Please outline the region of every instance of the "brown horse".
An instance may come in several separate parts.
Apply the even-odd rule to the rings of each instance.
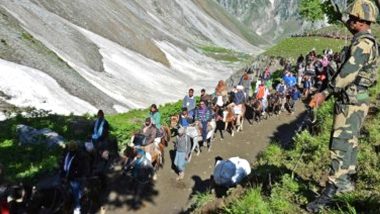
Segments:
[[[234,136],[235,129],[238,132],[243,130],[243,125],[246,108],[244,104],[240,106],[232,105],[227,106],[224,112],[223,113],[223,122],[225,122],[225,129],[226,131],[228,127],[231,127],[231,136]]]
[[[168,144],[171,140],[171,130],[170,128],[166,126],[162,126],[163,133],[163,137],[161,137],[161,144],[163,144],[166,148],[168,145]]]
[[[164,134],[161,138],[159,142],[160,143],[154,142],[145,146],[141,146],[141,147],[144,151],[150,155],[152,164],[154,168],[155,172],[153,179],[156,180],[156,173],[158,169],[163,167],[164,161],[164,154],[165,148],[168,144],[168,143],[171,139],[171,132],[169,128],[165,126],[162,127]],[[124,154],[125,158],[124,161],[124,165],[128,165],[135,157],[135,152],[136,148],[133,144],[133,146],[126,146],[128,147],[124,150]],[[133,142],[134,136],[133,136],[131,140],[131,142]]]
[[[281,99],[279,94],[277,93],[276,93],[268,96],[268,106],[267,110],[268,116],[279,115],[281,112]]]
[[[263,105],[261,100],[259,99],[254,98],[251,102],[252,102],[252,106],[254,113],[254,119],[257,123],[261,122],[261,121],[263,118]]]

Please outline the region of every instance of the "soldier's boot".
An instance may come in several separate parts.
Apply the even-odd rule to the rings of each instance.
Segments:
[[[308,204],[306,207],[307,211],[314,213],[320,212],[325,206],[331,203],[333,198],[337,192],[337,188],[334,184],[330,183],[328,183],[328,184],[324,190],[323,190],[321,195],[316,199]]]
[[[350,181],[352,182],[349,182],[343,186],[338,188],[337,193],[338,194],[342,194],[354,191],[355,189],[355,187],[354,182]]]

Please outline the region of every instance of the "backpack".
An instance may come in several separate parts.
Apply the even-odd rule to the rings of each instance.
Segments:
[[[285,89],[285,86],[281,84],[279,87],[278,92],[280,93],[284,93]]]

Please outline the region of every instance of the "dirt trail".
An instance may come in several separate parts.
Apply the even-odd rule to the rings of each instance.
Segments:
[[[201,192],[208,189],[210,182],[210,175],[212,174],[215,157],[220,156],[226,158],[237,156],[246,159],[252,164],[258,153],[264,149],[270,142],[272,138],[278,139],[285,143],[289,142],[294,133],[297,125],[303,117],[302,113],[304,110],[300,101],[297,105],[297,111],[292,115],[285,113],[265,120],[259,124],[255,123],[251,126],[245,120],[244,132],[235,134],[233,138],[226,132],[224,140],[220,140],[219,133],[214,141],[211,152],[207,152],[207,148],[203,147],[201,154],[199,156],[193,155],[192,161],[187,166],[184,180],[180,182],[176,181],[176,175],[171,166],[171,161],[174,157],[173,145],[169,145],[165,151],[165,167],[158,172],[158,178],[153,187],[147,191],[144,201],[144,206],[137,210],[132,209],[130,205],[131,203],[132,193],[126,177],[121,176],[120,171],[112,175],[110,179],[109,189],[107,190],[106,207],[107,213],[147,213],[151,214],[172,213],[178,213],[186,209],[189,204],[189,200],[191,195],[198,191]]]

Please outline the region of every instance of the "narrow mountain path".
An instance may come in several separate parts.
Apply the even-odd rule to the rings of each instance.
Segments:
[[[128,178],[122,175],[119,170],[110,176],[109,183],[105,199],[105,205],[106,213],[147,213],[151,214],[172,213],[179,213],[188,207],[191,195],[196,193],[205,191],[209,188],[210,182],[210,177],[213,173],[214,159],[218,156],[225,158],[237,156],[246,159],[251,163],[255,161],[257,154],[265,149],[272,139],[280,140],[283,143],[289,143],[297,126],[302,119],[304,110],[302,103],[298,101],[296,112],[291,115],[284,113],[278,116],[274,116],[268,119],[263,121],[260,124],[254,123],[251,127],[246,120],[244,126],[244,131],[236,134],[233,138],[227,133],[225,133],[225,139],[221,141],[218,132],[210,153],[204,146],[200,156],[193,155],[192,161],[187,166],[184,180],[180,181],[176,181],[176,175],[171,167],[171,163],[174,158],[174,154],[173,145],[169,145],[165,151],[165,163],[164,168],[160,169],[158,173],[158,178],[152,187],[147,189],[143,201],[143,206],[136,210],[131,208],[132,196],[131,185]]]

